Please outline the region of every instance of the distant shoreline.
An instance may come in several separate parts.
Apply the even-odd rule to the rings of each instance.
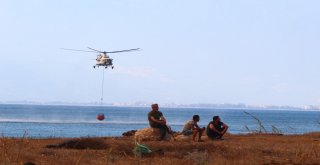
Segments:
[[[246,107],[240,106],[242,107],[222,107],[218,105],[213,104],[208,106],[202,106],[200,105],[196,106],[192,104],[188,105],[175,105],[177,106],[167,105],[165,104],[160,107],[162,108],[173,108],[190,109],[194,108],[199,109],[205,109],[226,110],[260,110],[281,111],[320,111],[320,109],[318,108],[312,108],[308,109],[303,108],[286,106],[282,108],[280,107],[275,106],[265,107],[256,107],[252,106]],[[89,106],[96,107],[129,107],[136,108],[134,107],[143,108],[148,108],[151,106],[147,105],[123,105],[105,104],[101,105],[97,104],[75,103],[18,103],[4,102],[0,102],[0,105],[24,105],[45,106],[84,106],[91,107]]]

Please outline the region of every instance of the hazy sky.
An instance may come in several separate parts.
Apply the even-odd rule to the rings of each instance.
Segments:
[[[316,0],[169,0],[54,0],[50,1],[38,0],[0,0],[0,101],[11,101],[24,100],[46,102],[54,101],[85,102],[99,101],[101,96],[101,84],[103,69],[92,69],[97,54],[62,50],[59,48],[86,49],[87,46],[108,51],[136,48],[141,47],[142,51],[109,55],[114,59],[115,70],[105,70],[104,103],[145,101],[162,103],[241,103],[257,105],[289,105],[293,106],[312,105],[320,105],[320,1]]]

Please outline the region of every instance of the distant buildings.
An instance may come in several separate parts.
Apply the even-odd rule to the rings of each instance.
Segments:
[[[163,107],[176,108],[203,108],[224,109],[255,109],[276,110],[320,110],[320,106],[314,105],[306,105],[301,107],[287,106],[265,105],[247,105],[242,103],[238,104],[223,103],[219,104],[202,103],[194,104],[183,104],[170,103],[166,104],[162,104],[159,106]],[[53,105],[80,105],[87,106],[85,105],[92,106],[124,106],[131,107],[129,106],[136,107],[149,107],[152,103],[153,102],[141,101],[134,102],[128,103],[121,102],[109,103],[105,103],[101,104],[101,102],[85,102],[87,103],[79,102],[65,102],[61,101],[49,102],[42,102],[28,101],[25,100],[21,101],[11,101],[1,102],[0,100],[0,104],[20,104]]]

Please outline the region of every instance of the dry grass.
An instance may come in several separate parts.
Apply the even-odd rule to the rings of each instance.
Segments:
[[[132,137],[116,137],[98,138],[52,139],[37,139],[15,138],[0,138],[0,164],[22,164],[28,162],[32,162],[36,164],[50,165],[63,164],[79,165],[86,164],[169,164],[180,165],[178,164],[190,165],[197,164],[201,165],[208,164],[320,164],[320,133],[308,133],[310,134],[300,135],[281,136],[266,134],[226,135],[225,140],[217,141],[206,141],[201,143],[189,142],[160,142],[156,141],[142,142],[157,152],[137,158],[132,151],[135,145],[135,143]]]

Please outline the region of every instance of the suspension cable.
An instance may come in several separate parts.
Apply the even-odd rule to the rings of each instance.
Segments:
[[[99,104],[103,105],[103,101],[104,91],[104,70],[106,69],[101,69],[103,70],[102,75],[103,73],[102,78],[102,85],[101,98],[101,103]]]

